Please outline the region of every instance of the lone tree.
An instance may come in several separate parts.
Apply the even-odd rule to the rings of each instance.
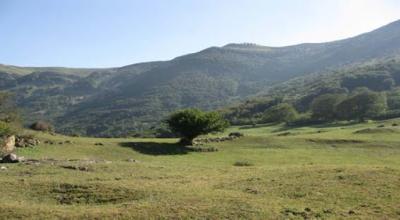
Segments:
[[[175,132],[181,136],[181,143],[184,144],[192,145],[194,138],[200,135],[207,134],[211,132],[218,132],[222,131],[230,125],[218,112],[204,112],[200,110],[196,109],[186,109],[184,110],[178,111],[170,115],[166,121],[167,124],[171,131]]]

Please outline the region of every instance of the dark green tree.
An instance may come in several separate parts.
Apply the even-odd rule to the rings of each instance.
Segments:
[[[184,110],[178,111],[170,115],[166,121],[167,124],[171,131],[180,135],[181,137],[181,143],[191,145],[196,137],[200,135],[207,134],[211,132],[221,132],[230,125],[218,112],[205,112],[198,109],[186,109]]]
[[[369,91],[362,91],[364,92],[357,93],[351,96],[340,103],[337,107],[337,112],[340,119],[349,120],[354,119],[358,119],[359,121],[363,121],[367,118],[370,118],[384,112],[387,108],[386,94],[382,93],[375,92]]]
[[[343,94],[324,94],[314,99],[311,105],[312,118],[320,120],[329,121],[333,120],[337,118],[336,109],[337,105],[344,100],[346,96]]]
[[[298,114],[296,110],[291,104],[285,103],[281,103],[270,108],[265,111],[263,117],[262,121],[265,123],[272,122],[290,122],[296,119],[296,118]]]
[[[400,110],[400,87],[389,92],[387,92],[387,99],[388,109],[393,110]]]

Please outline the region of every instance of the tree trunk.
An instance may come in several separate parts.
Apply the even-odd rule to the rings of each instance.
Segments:
[[[192,146],[193,144],[193,139],[187,138],[181,138],[179,143],[183,145],[187,145]]]

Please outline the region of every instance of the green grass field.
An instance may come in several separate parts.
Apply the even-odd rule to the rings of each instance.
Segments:
[[[208,144],[218,148],[218,152],[193,152],[175,145],[175,139],[109,139],[77,138],[37,134],[43,143],[35,148],[18,149],[18,155],[39,161],[26,164],[0,164],[8,170],[0,170],[0,219],[22,218],[55,219],[246,219],[400,219],[400,126],[391,126],[396,120],[381,122],[374,122],[362,124],[341,124],[287,129],[281,125],[266,125],[253,128],[232,127],[226,132],[239,131],[246,135],[238,140]],[[44,140],[53,140],[56,144],[45,144]],[[57,144],[68,140],[73,143]]]

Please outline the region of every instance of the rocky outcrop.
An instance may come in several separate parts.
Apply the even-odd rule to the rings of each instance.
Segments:
[[[26,159],[23,157],[18,157],[16,154],[12,153],[10,154],[9,154],[3,157],[0,162],[3,163],[16,163],[24,161]]]
[[[15,146],[19,148],[32,147],[34,147],[40,144],[40,140],[37,139],[31,136],[17,136],[15,142]]]
[[[3,154],[9,154],[13,152],[14,152],[15,148],[15,141],[16,139],[14,135],[10,135],[12,136],[8,136],[4,138],[0,144],[0,152]]]
[[[242,133],[238,132],[232,132],[234,133],[230,133],[229,136],[218,137],[202,138],[195,139],[194,142],[196,144],[200,144],[216,142],[232,141],[239,138],[245,136]]]
[[[239,138],[244,136],[244,134],[239,132],[231,132],[229,135],[229,137],[232,137]]]

